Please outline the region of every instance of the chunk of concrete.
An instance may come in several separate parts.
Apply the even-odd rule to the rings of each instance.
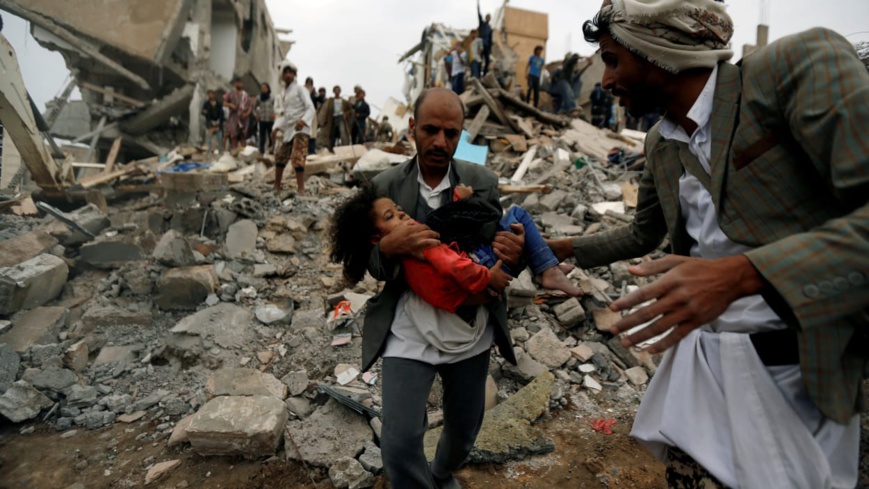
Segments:
[[[240,368],[223,368],[215,371],[208,379],[205,385],[205,394],[208,400],[219,396],[266,396],[271,395],[281,400],[287,398],[287,386],[270,374],[260,372],[254,369]]]
[[[288,442],[287,446],[296,446],[299,450],[287,450],[288,459],[298,461],[321,467],[329,467],[335,460],[345,457],[354,458],[362,452],[367,442],[372,441],[372,430],[364,417],[331,399],[304,421],[293,421],[288,424],[288,429],[294,442]]]
[[[5,343],[19,353],[23,353],[35,345],[53,344],[57,342],[58,334],[67,317],[68,311],[65,307],[39,307],[15,316],[12,320],[13,326],[8,332],[0,336],[0,343]]]
[[[547,328],[543,328],[526,342],[525,347],[529,355],[539,362],[550,368],[558,368],[566,362],[571,356],[569,349],[565,346],[551,330]]]
[[[196,259],[194,255],[193,250],[188,241],[178,232],[174,230],[168,230],[157,243],[152,256],[158,261],[166,266],[175,267],[179,267],[192,266],[196,264]]]
[[[124,345],[122,346],[106,346],[100,349],[99,353],[94,361],[94,365],[113,364],[129,365],[135,362],[137,358],[137,352],[142,348],[137,345]]]
[[[280,234],[271,239],[266,242],[266,248],[269,252],[279,254],[294,254],[295,252],[296,243],[295,239],[292,235],[287,233],[288,234]]]
[[[547,211],[556,211],[559,207],[567,197],[567,193],[563,191],[559,190],[555,190],[539,199],[539,205],[542,210]]]
[[[44,231],[34,231],[0,241],[0,268],[11,267],[23,262],[31,259],[43,253],[58,244],[58,240]]]
[[[214,292],[219,284],[219,280],[214,265],[205,265],[201,266],[176,268],[165,271],[157,282],[157,295],[154,300],[160,308],[166,310],[186,310],[195,309],[206,299],[208,295]]]
[[[200,455],[241,456],[251,459],[275,454],[288,418],[284,402],[270,396],[223,396],[214,398],[207,403],[194,415],[187,430],[188,438],[194,450]]]
[[[201,354],[204,340],[212,342],[221,348],[228,349],[235,349],[249,347],[256,339],[256,334],[251,327],[252,315],[250,311],[230,303],[222,303],[204,309],[182,319],[170,331],[171,335],[167,340],[167,346],[177,351],[195,356]]]
[[[153,465],[146,474],[144,485],[148,485],[158,480],[171,471],[181,465],[181,461],[176,459],[176,460],[165,461]]]
[[[285,305],[281,305],[270,303],[258,305],[255,310],[255,315],[258,320],[264,324],[268,325],[275,324],[291,324],[294,310],[292,304]]]
[[[291,396],[299,396],[307,390],[309,383],[309,379],[305,370],[291,372],[284,376],[281,380],[287,387]]]
[[[43,305],[59,295],[67,281],[69,269],[65,261],[55,256],[46,254],[42,254],[13,267],[0,268],[0,314],[8,315],[24,309],[29,309]]]
[[[576,298],[572,298],[554,307],[553,311],[561,324],[567,328],[572,328],[577,326],[583,322],[586,316],[585,312],[578,300]]]
[[[21,362],[20,357],[16,351],[9,344],[0,343],[0,394],[6,391],[15,381],[17,377]]]
[[[105,229],[109,227],[111,223],[108,217],[104,216],[95,204],[89,204],[66,214],[67,217],[93,234],[98,236]],[[55,220],[45,229],[51,234],[60,241],[62,245],[69,247],[88,242],[93,238],[77,230],[73,230],[68,226],[57,220]]]
[[[498,405],[498,387],[497,383],[493,377],[489,375],[486,382],[485,407],[486,412]]]
[[[14,423],[19,423],[34,418],[44,409],[51,407],[54,403],[25,381],[17,381],[0,396],[0,413]]]
[[[231,258],[238,258],[244,254],[253,252],[256,248],[256,241],[258,233],[257,226],[253,221],[247,220],[242,220],[236,222],[229,226],[225,243],[227,256]]]
[[[486,412],[481,429],[474,447],[466,461],[473,463],[492,463],[501,464],[511,460],[519,460],[532,456],[552,452],[555,448],[553,441],[545,436],[542,430],[532,425],[547,409],[554,382],[554,375],[547,371],[496,407]],[[442,430],[441,426],[425,433],[425,452],[429,461],[433,459]]]
[[[572,356],[581,362],[587,362],[593,357],[595,352],[587,345],[581,344],[570,350]]]
[[[54,367],[50,367],[39,371],[27,379],[30,384],[40,390],[46,390],[57,393],[65,393],[67,389],[75,384],[78,380],[78,376],[71,370]]]
[[[176,423],[172,433],[169,438],[167,445],[169,448],[189,441],[189,439],[186,431],[195,415],[196,414],[187,416]]]
[[[109,238],[103,238],[83,245],[80,249],[80,256],[83,261],[97,268],[106,269],[118,268],[130,262],[140,261],[146,258],[147,255],[143,248],[135,237],[127,235],[121,235]]]
[[[374,476],[365,469],[360,462],[354,458],[348,457],[344,457],[335,461],[329,469],[329,477],[333,485],[338,489],[364,489],[372,487],[375,481]]]
[[[527,383],[533,380],[544,372],[548,371],[547,367],[534,359],[521,348],[516,347],[514,350],[517,360],[517,365],[506,364],[503,368],[504,374],[508,377],[523,383]]]
[[[626,370],[625,374],[631,384],[635,386],[639,386],[644,385],[648,382],[649,378],[647,373],[645,369],[641,366],[637,366]]]
[[[599,309],[592,310],[593,320],[598,331],[610,333],[613,325],[621,319],[621,314],[615,312],[608,308],[603,308]]]
[[[383,469],[382,453],[380,448],[372,442],[367,442],[364,453],[359,457],[359,461],[366,470],[376,475],[380,473]]]
[[[109,305],[99,305],[98,304],[90,307],[82,316],[81,320],[83,325],[90,330],[95,330],[115,326],[137,326],[146,327],[151,325],[153,320],[153,314],[150,309],[132,311]]]
[[[89,349],[87,343],[84,341],[80,341],[68,347],[64,356],[64,365],[75,372],[79,373],[85,370],[87,366],[89,354]]]

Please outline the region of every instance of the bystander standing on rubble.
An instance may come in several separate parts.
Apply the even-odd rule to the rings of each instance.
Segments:
[[[465,82],[466,64],[468,59],[467,54],[460,44],[457,44],[451,52],[450,55],[452,60],[451,65],[451,85],[452,89],[456,94],[461,95],[465,89]]]
[[[272,131],[275,119],[275,101],[268,83],[261,84],[261,92],[254,102],[254,112],[258,126],[258,145],[260,153],[264,154],[273,148]]]
[[[349,102],[341,98],[341,87],[336,85],[333,89],[333,97],[327,100],[320,112],[320,130],[322,144],[332,150],[340,140],[342,144],[350,144],[350,132],[349,128],[352,111],[352,108]]]
[[[214,90],[207,90],[208,100],[203,104],[202,113],[205,118],[205,138],[209,155],[213,155],[213,151],[217,150],[222,152],[224,148],[223,145],[223,127],[225,119],[223,106],[217,98]],[[211,146],[215,140],[217,144]]]
[[[407,220],[386,236],[371,254],[369,270],[376,278],[387,281],[382,293],[368,304],[363,337],[363,370],[368,370],[379,356],[383,356],[383,425],[381,442],[385,470],[393,486],[405,488],[459,487],[451,473],[462,464],[473,446],[483,419],[486,377],[493,338],[506,360],[516,363],[507,326],[505,301],[490,301],[484,306],[466,306],[457,311],[458,317],[475,317],[479,312],[487,315],[486,332],[463,354],[450,354],[442,352],[421,338],[415,324],[404,313],[403,305],[410,294],[403,280],[395,280],[399,275],[399,261],[402,256],[419,256],[423,250],[438,245],[437,235],[418,221]],[[424,220],[427,210],[437,208],[450,199],[457,184],[466,184],[476,189],[481,197],[500,209],[496,176],[483,167],[458,161],[452,159],[460,137],[464,115],[461,102],[456,95],[444,89],[430,89],[418,97],[410,127],[418,147],[418,156],[375,177],[375,186],[408,212],[412,218]],[[423,451],[424,417],[426,401],[436,373],[440,375],[444,388],[444,425],[450,428],[443,431],[434,460],[430,466]],[[515,266],[521,256],[524,240],[522,234],[499,233],[493,246],[504,263]]]
[[[224,97],[224,106],[229,109],[229,116],[227,120],[228,126],[228,135],[230,143],[233,148],[243,144],[249,134],[250,128],[250,119],[253,109],[253,101],[251,97],[244,89],[243,83],[241,79],[237,77],[233,79],[234,90],[230,90]]]
[[[370,108],[365,99],[366,94],[364,90],[360,90],[356,95],[356,100],[353,107],[355,124],[354,129],[354,144],[364,144],[366,137],[367,120],[370,115]]]
[[[321,88],[322,93],[318,93],[314,85],[314,81],[312,77],[307,77],[305,83],[306,90],[310,93],[311,99],[315,110],[315,114],[317,114],[325,102],[325,89]],[[308,154],[314,154],[316,150],[318,133],[319,131],[319,118],[315,116],[313,120],[312,134],[309,141]]]
[[[530,56],[526,70],[526,78],[528,85],[525,100],[530,104],[532,92],[535,109],[539,103],[539,97],[541,74],[545,61],[543,57],[543,46],[536,46],[532,55]]]
[[[469,57],[472,78],[480,78],[482,70],[483,46],[483,40],[480,38],[478,29],[471,30],[470,36],[471,40]]]
[[[710,0],[689,0],[669,9],[634,0],[608,1],[584,29],[587,40],[599,43],[606,68],[602,81],[636,117],[662,103],[666,116],[646,137],[647,170],[641,180],[636,217],[630,226],[597,235],[552,243],[560,257],[575,256],[580,267],[593,267],[648,253],[668,235],[674,255],[629,268],[637,276],[663,276],[612,304],[618,312],[652,301],[613,325],[613,333],[631,332],[621,340],[625,347],[652,341],[651,353],[667,351],[646,393],[631,433],[666,464],[670,487],[854,488],[857,483],[860,435],[859,408],[863,405],[862,379],[867,357],[864,334],[869,300],[866,272],[869,175],[869,140],[859,136],[869,124],[869,76],[850,43],[834,32],[819,28],[783,38],[745,57],[739,66],[728,63],[733,24],[724,7]]]
[[[377,137],[377,141],[385,143],[391,143],[393,139],[394,131],[392,125],[389,123],[388,116],[384,115],[380,124],[378,128]]]
[[[597,82],[589,97],[591,103],[592,113],[592,124],[598,127],[605,127],[605,123],[608,118],[608,111],[606,106],[607,94],[603,88],[601,82]]]
[[[291,62],[285,61],[281,65],[281,89],[275,101],[275,111],[278,117],[275,123],[276,127],[284,133],[283,142],[275,155],[275,180],[274,184],[276,192],[281,189],[283,172],[288,162],[292,166],[295,174],[299,194],[304,195],[304,172],[315,111],[309,92],[299,85],[296,81],[297,68]]]
[[[477,30],[478,34],[482,40],[482,63],[483,61],[482,75],[486,75],[489,71],[493,40],[493,29],[490,23],[491,21],[491,14],[486,14],[485,19],[483,16],[480,9],[479,0],[477,1],[478,19],[478,26]]]

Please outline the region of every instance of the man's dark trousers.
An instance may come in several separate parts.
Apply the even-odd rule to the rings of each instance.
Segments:
[[[382,372],[383,424],[381,442],[386,473],[393,487],[404,489],[433,489],[437,487],[431,477],[445,478],[460,467],[472,449],[483,420],[485,409],[485,390],[490,354],[488,350],[483,353],[466,360],[452,364],[433,365],[413,360],[398,358],[384,358]],[[443,403],[444,423],[435,458],[430,467],[423,450],[423,440],[427,427],[427,401],[436,374],[440,375],[443,383]]]

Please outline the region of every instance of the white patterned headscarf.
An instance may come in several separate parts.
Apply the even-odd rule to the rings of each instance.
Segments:
[[[609,32],[616,41],[641,57],[674,74],[693,68],[711,68],[733,56],[729,43],[733,33],[733,23],[723,4],[712,0],[607,0],[599,13],[600,18],[609,24]]]

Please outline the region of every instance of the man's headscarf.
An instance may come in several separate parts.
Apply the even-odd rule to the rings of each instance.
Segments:
[[[608,21],[610,33],[615,40],[639,56],[675,74],[692,68],[712,68],[720,62],[730,59],[733,55],[729,42],[733,33],[733,23],[724,5],[713,0],[607,0],[599,13],[602,20]]]

